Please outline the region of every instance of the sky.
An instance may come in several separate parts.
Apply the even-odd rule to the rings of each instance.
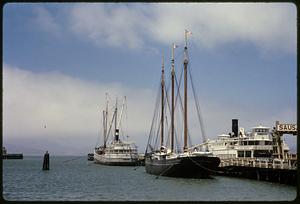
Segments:
[[[109,92],[111,104],[126,95],[127,105],[126,129],[129,139],[137,144],[139,152],[144,152],[150,130],[161,71],[162,57],[164,55],[166,73],[170,72],[172,42],[179,46],[175,50],[175,70],[182,68],[182,56],[184,45],[184,32],[186,28],[193,33],[188,39],[189,61],[205,127],[207,138],[214,139],[220,134],[231,132],[231,120],[235,118],[239,119],[239,125],[247,130],[260,124],[272,128],[277,120],[284,123],[296,123],[296,111],[297,33],[296,20],[297,14],[296,5],[289,3],[89,3],[6,3],[3,10],[3,144],[8,150],[31,155],[40,155],[47,150],[54,155],[85,155],[101,142],[102,111],[105,107],[105,94]],[[296,148],[296,137],[288,135],[283,137],[294,151]],[[200,143],[201,139],[194,136],[193,143]],[[190,127],[195,128],[196,122],[192,119]]]

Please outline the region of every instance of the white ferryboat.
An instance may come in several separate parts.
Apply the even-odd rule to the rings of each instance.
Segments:
[[[119,131],[124,108],[124,104],[126,101],[126,97],[124,97],[121,113],[121,116],[118,122],[117,117],[118,111],[117,102],[116,104],[113,116],[111,122],[108,129],[107,121],[108,123],[108,103],[107,101],[106,109],[103,113],[103,145],[95,148],[94,151],[94,162],[100,164],[110,165],[125,166],[133,166],[138,164],[138,155],[137,146],[132,142],[126,142],[121,140],[119,136]],[[109,136],[111,135],[111,131],[113,120],[115,124],[114,136],[112,141],[108,145]]]
[[[232,133],[218,135],[218,139],[207,140],[207,142],[200,145],[200,147],[204,145],[208,148],[209,151],[213,153],[213,155],[217,156],[221,159],[249,158],[254,159],[252,158],[258,159],[256,158],[265,159],[273,158],[277,151],[278,152],[275,140],[272,134],[272,130],[268,127],[265,127],[261,125],[251,128],[251,132],[245,132],[244,128],[238,128],[238,123],[237,119],[232,119]],[[282,140],[282,152],[285,159],[289,153],[289,146]]]

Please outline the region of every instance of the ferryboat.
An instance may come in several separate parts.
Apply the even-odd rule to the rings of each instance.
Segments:
[[[217,156],[221,159],[228,159],[245,158],[258,159],[256,158],[265,159],[272,158],[274,153],[277,152],[274,139],[271,128],[264,126],[260,125],[251,128],[250,132],[245,132],[245,128],[238,128],[238,120],[233,118],[232,123],[232,132],[228,134],[222,134],[218,135],[217,139],[207,140],[205,144],[212,153]],[[287,143],[283,139],[282,144],[284,159],[288,156],[290,149]]]
[[[137,147],[134,142],[121,141],[119,134],[121,123],[124,107],[126,101],[126,97],[124,97],[121,113],[119,120],[117,116],[118,114],[118,105],[116,99],[116,104],[114,108],[114,112],[110,123],[108,126],[108,99],[106,105],[106,109],[103,113],[103,145],[94,148],[94,163],[107,165],[124,166],[134,166],[138,164],[138,154]],[[110,139],[112,134],[111,130],[113,125],[114,121],[114,135],[113,139]]]

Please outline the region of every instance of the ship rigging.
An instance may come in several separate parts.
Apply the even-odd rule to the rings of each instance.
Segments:
[[[205,148],[203,149],[191,148],[190,132],[188,128],[188,82],[188,72],[191,81],[195,103],[197,116],[200,124],[203,142],[205,142],[206,138],[200,111],[200,107],[197,99],[194,85],[192,81],[192,75],[189,69],[189,59],[188,54],[187,39],[190,32],[185,29],[185,41],[183,67],[179,79],[177,77],[175,70],[174,50],[177,46],[173,43],[172,48],[171,71],[171,99],[169,99],[168,88],[166,88],[164,58],[162,61],[162,66],[160,86],[152,122],[145,155],[145,164],[146,172],[151,174],[176,177],[199,177],[206,178],[217,168],[220,162],[219,158],[214,156]],[[184,77],[183,86],[183,100],[181,96],[181,86],[182,72]],[[181,137],[178,136],[183,133],[183,144],[180,148],[180,141]],[[182,116],[183,120],[178,119]],[[168,141],[164,141],[166,137]],[[169,122],[172,125],[169,127]],[[160,138],[159,143],[158,142],[158,138]]]

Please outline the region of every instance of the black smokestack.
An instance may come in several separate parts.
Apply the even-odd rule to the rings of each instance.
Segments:
[[[234,134],[233,138],[234,137],[238,137],[238,119],[232,119],[232,131]]]
[[[115,132],[115,141],[119,141],[119,129],[116,129]]]

